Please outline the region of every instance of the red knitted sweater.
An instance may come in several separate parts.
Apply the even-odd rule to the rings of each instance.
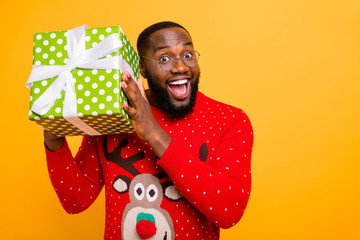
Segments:
[[[181,119],[173,120],[157,108],[152,107],[154,115],[163,129],[172,137],[172,141],[161,159],[157,158],[149,145],[134,134],[98,136],[85,136],[75,158],[73,158],[66,141],[61,149],[52,153],[46,149],[48,168],[51,181],[62,205],[68,213],[73,214],[83,211],[91,205],[105,184],[106,210],[105,239],[121,239],[125,240],[148,239],[219,239],[219,228],[228,228],[236,224],[243,214],[250,194],[251,180],[250,162],[253,142],[252,128],[249,119],[242,110],[213,100],[199,92],[193,113]]]

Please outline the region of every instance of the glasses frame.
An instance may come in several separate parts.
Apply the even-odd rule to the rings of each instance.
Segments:
[[[196,55],[197,55],[197,56],[196,60],[197,58],[196,64],[192,66],[188,66],[185,62],[183,58],[185,57],[185,53],[181,58],[180,56],[176,57],[173,59],[172,60],[172,64],[170,69],[168,70],[169,69],[164,69],[164,68],[161,63],[160,65],[160,60],[157,60],[149,58],[145,56],[141,56],[141,58],[146,58],[144,59],[150,60],[157,63],[158,64],[159,64],[162,69],[166,71],[171,71],[176,65],[176,61],[177,63],[178,58],[180,58],[184,65],[190,68],[195,66],[198,65],[199,60],[200,56],[200,53],[198,51],[194,50],[193,50]],[[186,53],[189,51],[185,52]]]

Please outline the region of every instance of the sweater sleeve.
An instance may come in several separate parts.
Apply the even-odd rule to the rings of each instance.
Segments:
[[[211,159],[208,159],[204,162],[200,161],[198,157],[191,154],[187,151],[184,151],[186,148],[179,139],[174,138],[166,151],[158,163],[167,173],[181,193],[200,211],[210,220],[222,228],[228,228],[236,224],[242,216],[247,204],[250,193],[251,181],[250,161],[253,143],[253,133],[251,124],[246,114],[242,112],[241,118],[236,119],[224,132],[220,140],[216,145]]]
[[[59,150],[52,152],[45,147],[48,170],[51,182],[63,207],[68,214],[73,214],[81,212],[88,208],[95,200],[99,194],[103,186],[103,177],[95,140],[89,136],[84,136],[78,152],[75,158],[73,157],[66,140],[65,140],[64,144]]]

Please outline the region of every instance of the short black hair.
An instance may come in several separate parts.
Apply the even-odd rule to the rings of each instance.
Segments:
[[[189,32],[182,26],[179,24],[174,22],[168,21],[163,21],[154,24],[148,27],[141,32],[137,40],[137,49],[140,57],[144,55],[145,50],[149,48],[149,43],[148,39],[151,34],[159,30],[168,28],[177,27],[184,29],[189,35],[190,36]]]

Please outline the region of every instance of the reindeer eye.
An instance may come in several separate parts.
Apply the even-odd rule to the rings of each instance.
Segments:
[[[158,190],[154,184],[151,184],[147,189],[146,193],[148,201],[151,202],[155,201],[157,199],[158,195]]]
[[[145,190],[143,184],[141,183],[137,183],[134,188],[134,194],[137,200],[141,200],[143,199],[145,194]]]

